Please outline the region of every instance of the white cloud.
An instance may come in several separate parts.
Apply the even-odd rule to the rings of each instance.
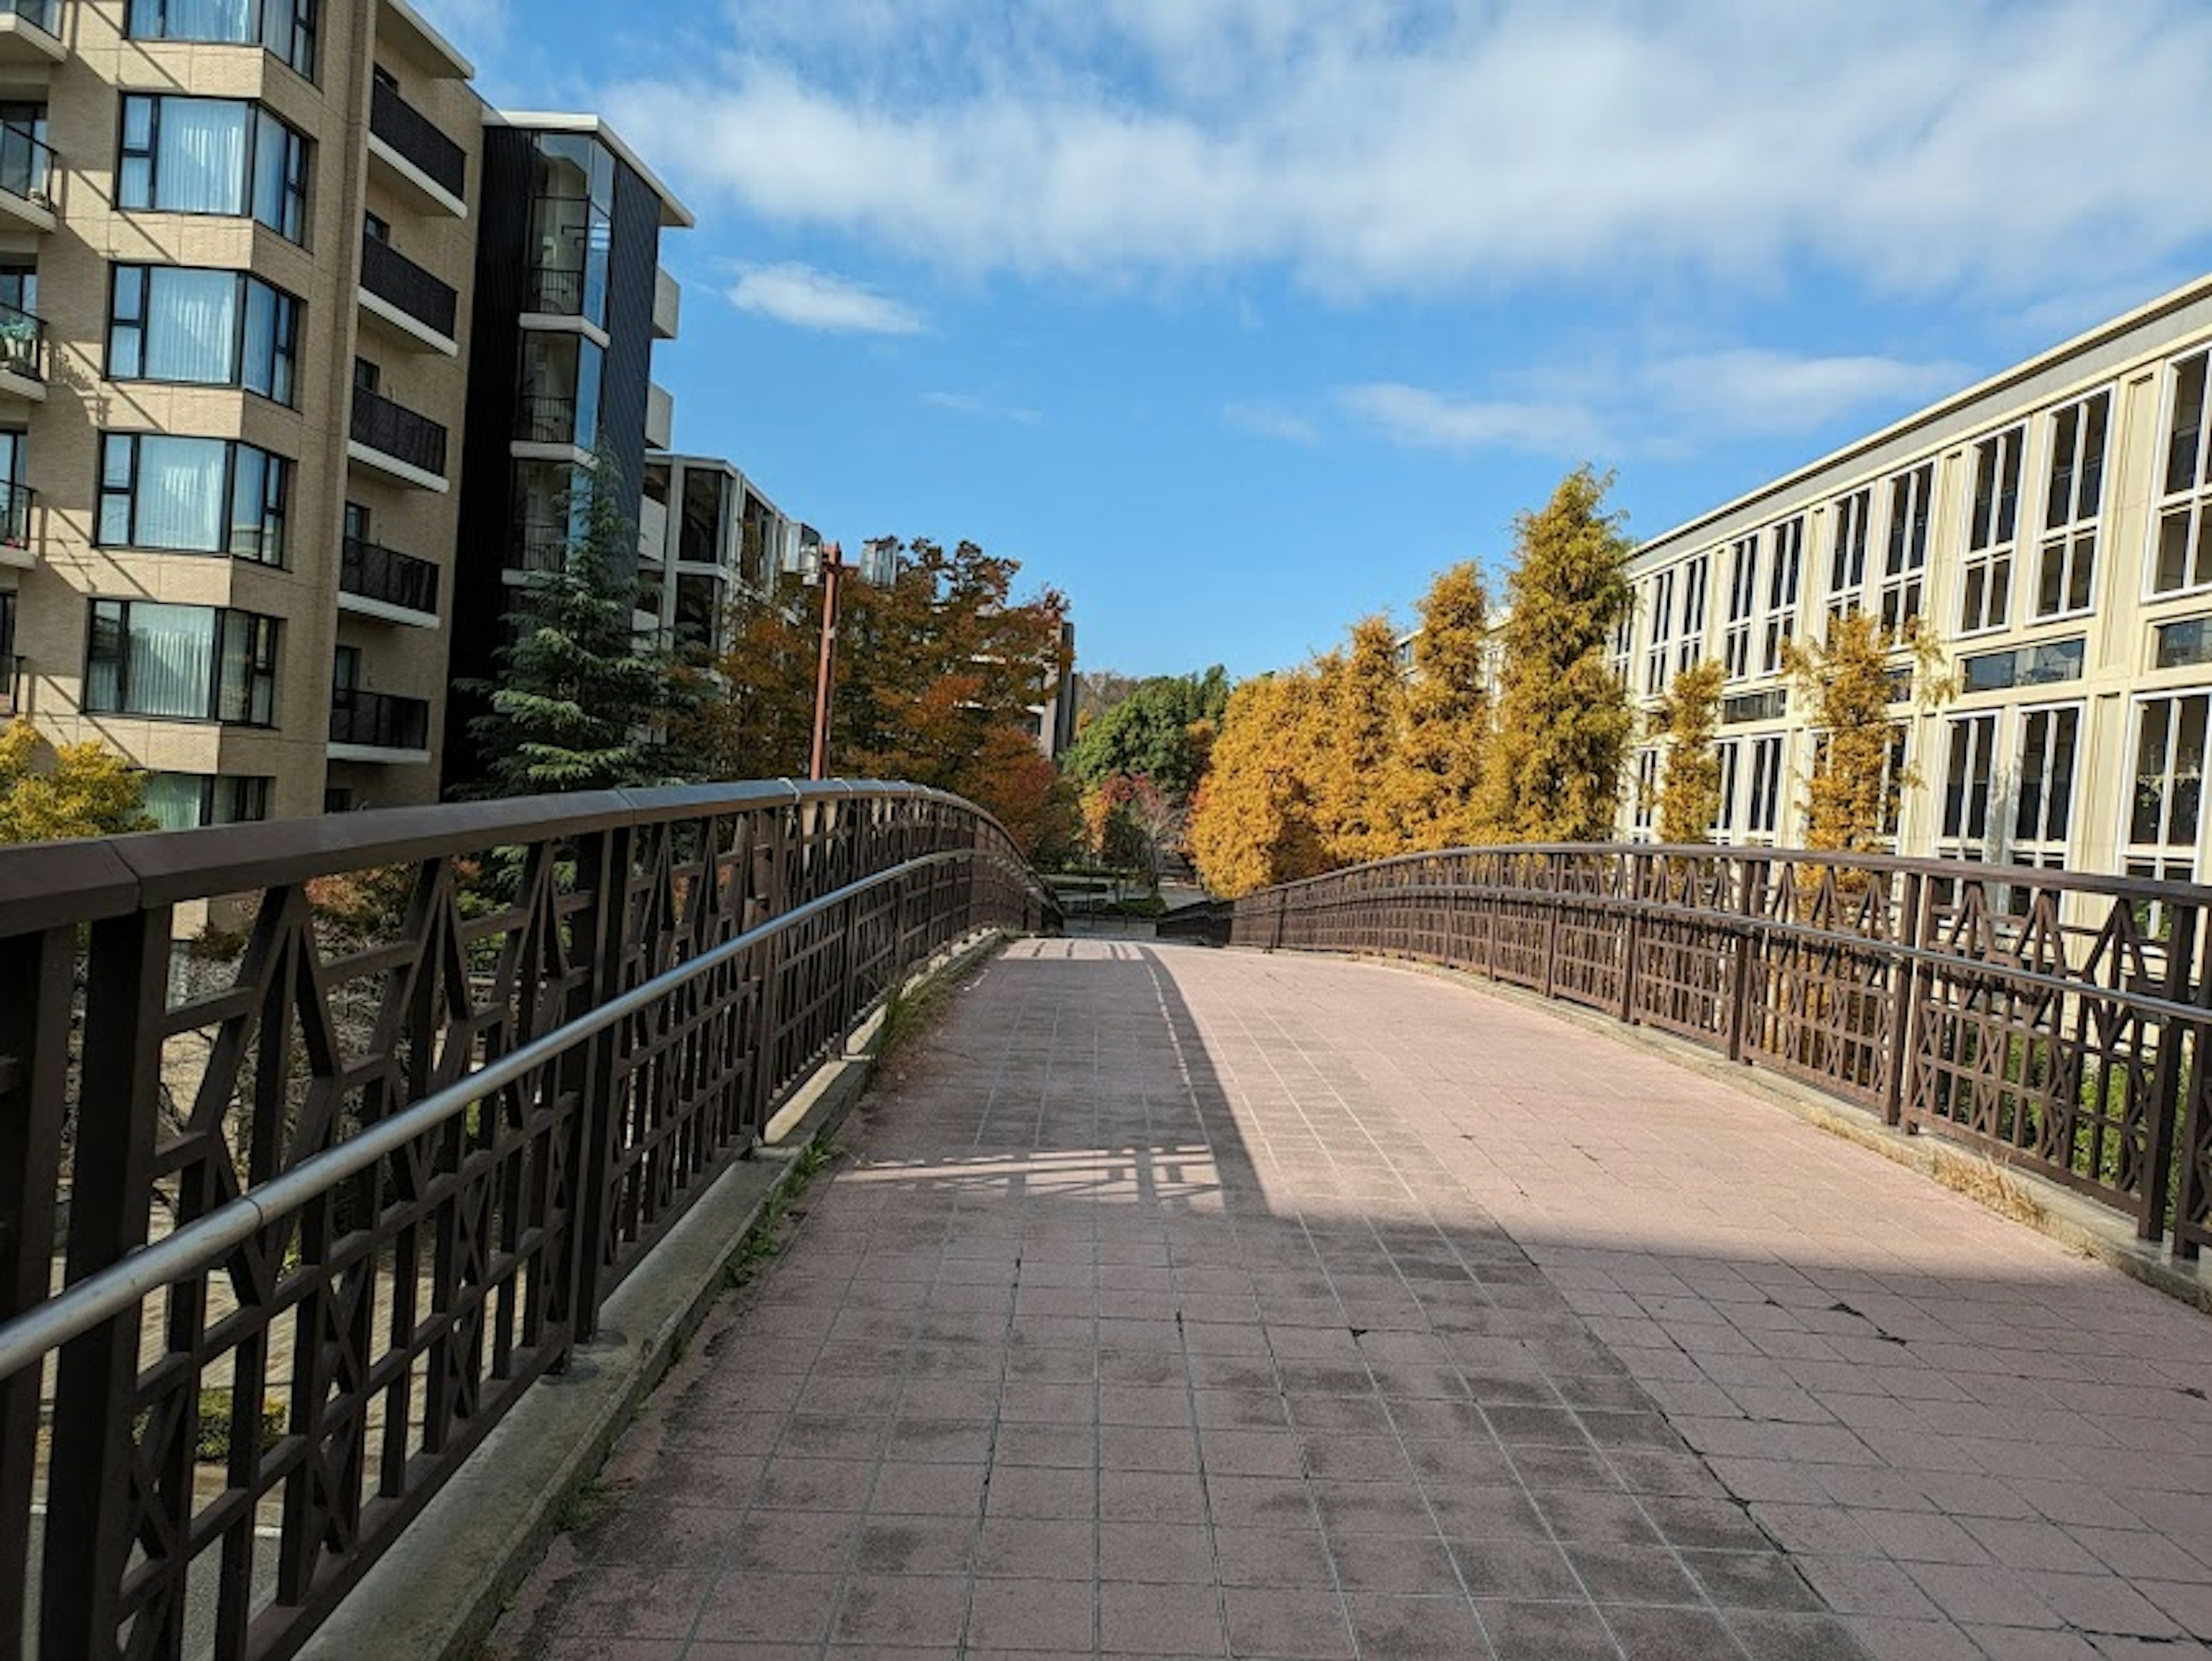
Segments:
[[[510,19],[507,0],[422,0],[421,9],[428,21],[466,52],[501,43],[507,33]]]
[[[1222,417],[1228,424],[1254,435],[1304,446],[1316,446],[1321,442],[1321,433],[1314,422],[1303,415],[1270,405],[1231,402],[1223,406]]]
[[[916,312],[863,284],[793,261],[772,265],[740,266],[737,282],[726,291],[729,301],[741,311],[796,326],[820,332],[903,335],[922,332],[926,325]]]
[[[1638,453],[1681,455],[1711,440],[1738,437],[1793,438],[1869,411],[1895,413],[1972,383],[1972,371],[1954,362],[1917,363],[1881,356],[1800,356],[1766,349],[1738,348],[1654,356],[1598,371],[1531,377],[1541,397],[1477,398],[1391,381],[1340,387],[1336,401],[1353,418],[1391,441],[1406,447],[1457,450],[1509,450],[1588,459]]]
[[[781,226],[861,236],[958,270],[1108,278],[1281,264],[1314,289],[1351,295],[1674,272],[1735,285],[1768,285],[1805,260],[1890,291],[1978,283],[1991,295],[2021,296],[2160,266],[2211,234],[2212,9],[2197,0],[1860,0],[1844,7],[1722,0],[1562,7],[1553,0],[1100,0],[1090,7],[980,8],[959,0],[747,0],[726,52],[677,76],[612,88],[607,102],[620,128],[684,181]],[[2084,135],[2125,132],[2124,154]]]
[[[921,401],[931,406],[958,414],[988,419],[1004,420],[1024,425],[1039,425],[1043,420],[1042,412],[1034,408],[1002,405],[974,394],[956,392],[933,391],[922,393]]]
[[[1594,455],[1613,447],[1594,410],[1575,404],[1466,399],[1398,382],[1374,382],[1340,388],[1337,398],[1346,411],[1395,442],[1407,447],[1458,450],[1504,449],[1547,454]]]

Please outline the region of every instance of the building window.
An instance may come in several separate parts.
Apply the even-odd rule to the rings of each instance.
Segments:
[[[1777,837],[1780,824],[1784,776],[1784,735],[1778,734],[1753,739],[1750,742],[1748,798],[1744,823],[1745,832],[1752,838],[1771,842]]]
[[[157,772],[146,776],[143,809],[161,830],[176,830],[258,821],[268,818],[270,778],[260,776],[234,776]]]
[[[1629,684],[1632,654],[1635,609],[1632,605],[1625,609],[1614,625],[1611,642],[1610,666],[1613,676],[1625,691]],[[864,547],[861,567],[863,581],[873,582],[873,578],[867,575],[870,548]],[[818,549],[810,551],[802,549],[800,569],[813,569],[805,563],[810,553],[818,561]]]
[[[587,451],[593,448],[598,439],[604,354],[599,345],[572,332],[529,332],[524,335],[520,424],[516,436],[526,442],[566,445]]]
[[[307,79],[314,79],[319,0],[131,0],[126,30],[131,39],[260,46]]]
[[[101,545],[180,552],[221,553],[280,567],[285,562],[285,526],[293,464],[249,445],[222,440],[134,434],[104,434],[97,539]]]
[[[1759,668],[1762,674],[1778,674],[1784,666],[1788,646],[1794,636],[1801,582],[1806,521],[1801,514],[1774,527],[1771,533],[1771,555],[1765,609],[1759,638]]]
[[[252,217],[295,243],[304,243],[309,147],[305,138],[271,113],[251,102],[166,95],[129,95],[123,100],[123,130],[118,174],[118,201],[123,209]]]
[[[149,602],[96,599],[91,603],[91,630],[83,699],[88,712],[268,726],[273,725],[277,620],[248,612]]]
[[[1880,604],[1881,624],[1886,634],[1901,634],[1917,620],[1922,612],[1934,487],[1934,464],[1930,462],[1891,478],[1886,488],[1888,516]]]
[[[1942,856],[1978,859],[1988,858],[1998,716],[1992,713],[1953,718],[1948,724],[1948,747],[1938,854]]]
[[[244,273],[163,266],[117,265],[112,273],[107,378],[240,386],[288,406],[294,402],[301,307],[294,297]]]
[[[2129,873],[2192,881],[2202,804],[2208,711],[2212,697],[2203,692],[2144,699],[2138,704],[2136,757],[2128,839]]]
[[[1737,798],[1742,757],[1741,740],[1726,740],[1715,744],[1714,753],[1717,767],[1718,803],[1714,830],[1717,838],[1726,841],[1738,828],[1739,816]]]
[[[1730,545],[1727,618],[1723,637],[1724,676],[1730,681],[1745,678],[1750,672],[1759,581],[1759,539],[1754,536],[1738,539]]]
[[[594,139],[581,135],[547,133],[537,137],[533,172],[532,238],[536,263],[528,310],[535,313],[581,317],[599,326],[605,326],[615,165],[611,153]]]
[[[2101,392],[2054,412],[2050,418],[2051,453],[2045,496],[2045,522],[2039,561],[2034,615],[2038,619],[2087,611],[2092,605],[2111,394]]]
[[[2058,684],[2081,678],[2086,660],[2086,636],[1978,655],[1960,660],[1960,689],[1971,694],[2025,686]]]
[[[1854,613],[1862,607],[1867,573],[1873,498],[1871,490],[1862,490],[1834,503],[1835,538],[1832,556],[1828,605],[1831,615],[1839,618]]]
[[[2002,628],[2008,622],[2013,553],[2017,530],[2018,503],[2024,428],[2016,427],[1978,443],[1973,451],[1973,494],[1970,507],[1962,581],[1960,631],[1965,635]]]
[[[1646,747],[1637,751],[1634,763],[1635,775],[1632,806],[1633,829],[1638,840],[1648,841],[1651,838],[1656,812],[1659,786],[1660,752],[1657,749]]]
[[[2155,630],[2154,665],[2161,669],[2193,666],[2212,660],[2212,616],[2198,616],[2160,625]]]
[[[1676,672],[1686,672],[1704,660],[1709,605],[1710,555],[1700,555],[1686,563],[1681,592]]]
[[[1651,696],[1662,692],[1667,683],[1669,646],[1672,637],[1678,569],[1671,568],[1658,574],[1652,586],[1652,630],[1646,656],[1644,691]]]
[[[14,667],[17,599],[16,593],[10,591],[0,591],[0,697],[8,694],[11,689],[8,683]]]
[[[2063,868],[2067,856],[2072,795],[2081,721],[2080,706],[2069,705],[2026,709],[2021,714],[2018,794],[2014,814],[2013,859],[2045,868]]]
[[[2201,354],[2175,365],[2171,379],[2167,412],[2167,442],[2159,505],[2153,592],[2163,593],[2212,584],[2212,431],[2208,431],[2208,414],[2212,414],[2212,401],[2207,399],[2208,354]]]

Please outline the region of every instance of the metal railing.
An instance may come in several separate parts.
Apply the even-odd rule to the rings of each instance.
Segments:
[[[340,580],[342,592],[434,617],[438,609],[440,569],[430,562],[352,537],[343,538]]]
[[[576,441],[579,401],[574,397],[526,392],[519,400],[516,436],[520,441],[573,446]]]
[[[361,287],[450,341],[456,335],[458,308],[457,291],[381,240],[362,235]]]
[[[428,749],[429,704],[422,699],[354,688],[334,689],[330,722],[330,743],[397,751],[422,751]]]
[[[442,425],[366,386],[354,386],[350,437],[368,447],[393,457],[421,471],[442,477],[447,470],[447,429]]]
[[[2195,1257],[2212,1231],[2212,887],[1989,864],[1739,849],[1578,846],[1480,849],[1406,856],[1176,913],[1160,926],[1161,936],[1265,948],[1382,954],[1445,964],[1668,1031],[1741,1062],[1791,1075],[1911,1131],[1935,1131],[2129,1215],[2147,1242],[2171,1236],[2177,1256]]]
[[[526,523],[518,527],[514,551],[507,569],[526,572],[552,572],[565,569],[575,538],[566,527],[537,526]]]
[[[47,349],[45,321],[26,309],[0,301],[0,370],[43,383],[46,377]]]
[[[57,165],[55,151],[27,128],[13,122],[0,122],[0,190],[49,210],[52,207],[52,183]]]
[[[59,36],[59,0],[0,0],[0,14],[15,15],[58,40]]]
[[[465,198],[467,161],[465,151],[439,129],[438,125],[380,79],[373,84],[370,118],[370,132],[457,199]]]
[[[583,315],[586,275],[581,268],[543,265],[533,267],[530,276],[529,301],[525,309],[536,313],[561,316]]]
[[[28,486],[9,484],[0,486],[0,546],[27,550],[31,547],[33,512],[36,503],[36,492]]]
[[[12,717],[22,711],[24,705],[22,689],[27,669],[28,660],[21,654],[0,652],[0,714]]]
[[[938,951],[983,928],[1048,927],[1051,904],[998,824],[963,800],[911,787],[771,782],[449,806],[0,850],[0,1629],[11,1652],[35,1587],[38,1656],[209,1653],[220,1661],[292,1654],[519,1399],[595,1331],[605,1301],[890,989]],[[173,955],[179,906],[247,894],[240,934]]]

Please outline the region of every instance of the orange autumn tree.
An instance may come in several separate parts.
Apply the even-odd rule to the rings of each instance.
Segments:
[[[1245,681],[1232,691],[1212,755],[1212,766],[1196,796],[1187,839],[1192,857],[1207,889],[1219,897],[1234,897],[1274,884],[1318,873],[1331,866],[1315,819],[1312,785],[1321,677],[1311,666]]]
[[[1316,696],[1308,707],[1309,748],[1314,764],[1310,788],[1316,827],[1331,866],[1346,866],[1385,858],[1403,850],[1405,838],[1396,821],[1393,780],[1399,761],[1406,715],[1406,689],[1397,655],[1396,632],[1386,618],[1375,615],[1355,624],[1346,648],[1319,660]]]
[[[1073,836],[1073,796],[1036,742],[1034,709],[1071,665],[1060,662],[1065,599],[1051,589],[1023,601],[1012,598],[1020,565],[964,540],[951,548],[921,538],[900,545],[896,580],[881,587],[848,577],[845,584],[830,738],[830,771],[840,776],[904,780],[961,794],[996,814],[1030,854],[1063,849]],[[771,601],[740,600],[724,629],[725,648],[710,662],[714,691],[684,725],[678,741],[710,777],[802,776],[809,761],[819,636],[820,591],[787,574]]]

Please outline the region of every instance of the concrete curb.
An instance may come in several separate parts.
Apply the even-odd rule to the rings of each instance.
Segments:
[[[1779,1107],[1792,1116],[1926,1176],[1954,1192],[2204,1313],[2212,1314],[2212,1280],[2200,1264],[2174,1261],[2162,1248],[2138,1240],[2130,1220],[2039,1176],[1935,1135],[1909,1134],[1786,1076],[1727,1060],[1675,1036],[1625,1024],[1610,1016],[1466,971],[1411,960],[1355,953],[1298,952],[1285,955],[1326,958],[1418,974],[1553,1015]],[[1240,947],[1230,949],[1273,956],[1262,948]]]
[[[576,1348],[568,1370],[529,1390],[298,1652],[305,1661],[349,1661],[373,1654],[461,1661],[476,1654],[508,1601],[547,1551],[563,1510],[595,1475],[714,1304],[728,1291],[725,1269],[773,1196],[789,1182],[801,1156],[833,1133],[867,1090],[881,1012],[856,1031],[847,1054],[817,1070],[775,1121],[789,1128],[722,1173],[605,1304],[599,1337]],[[1001,949],[1011,936],[996,931],[933,962],[908,982],[908,990],[959,977]]]

